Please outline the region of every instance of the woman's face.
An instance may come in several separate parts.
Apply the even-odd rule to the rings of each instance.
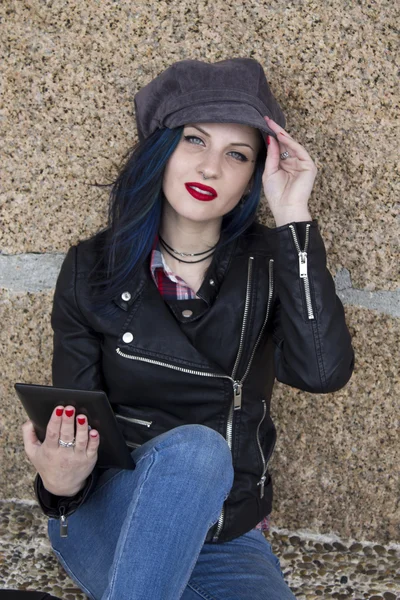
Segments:
[[[184,126],[182,137],[166,165],[163,178],[163,191],[167,202],[173,210],[181,216],[193,221],[213,220],[222,217],[234,208],[251,186],[252,177],[255,167],[255,161],[261,144],[264,143],[258,130],[250,126],[233,123],[192,123]],[[214,189],[217,197],[203,196],[204,200],[193,197],[185,185],[199,183]],[[203,179],[202,171],[208,179]]]

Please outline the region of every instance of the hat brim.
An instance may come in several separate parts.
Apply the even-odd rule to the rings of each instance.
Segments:
[[[162,125],[169,128],[173,128],[190,123],[208,122],[233,123],[237,123],[247,125],[259,129],[262,133],[271,135],[276,139],[276,133],[269,128],[266,121],[255,108],[242,102],[209,102],[198,105],[188,106],[166,116],[163,120]],[[266,135],[262,135],[265,145],[267,145]]]

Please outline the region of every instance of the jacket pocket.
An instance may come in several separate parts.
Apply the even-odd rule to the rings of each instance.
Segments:
[[[126,445],[131,448],[138,448],[146,442],[165,431],[165,427],[161,426],[159,422],[153,418],[148,416],[143,410],[138,410],[136,407],[118,406],[117,410],[113,410],[118,425],[124,437]]]
[[[152,426],[152,421],[148,421],[136,418],[131,417],[127,417],[121,414],[115,413],[115,415],[117,422],[130,423],[148,428]],[[131,448],[135,449],[141,447],[142,443],[135,442],[125,438],[126,445]]]
[[[121,420],[127,422],[133,423],[144,426],[149,427],[152,425],[152,421],[148,421],[141,419],[130,417],[129,417],[116,413],[115,416],[117,420]]]

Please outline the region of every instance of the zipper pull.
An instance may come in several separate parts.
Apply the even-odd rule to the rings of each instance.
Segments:
[[[307,270],[307,252],[303,251],[299,253],[299,266],[300,278],[307,278],[308,275]]]
[[[233,385],[234,391],[234,410],[236,410],[241,409],[242,403],[242,385],[239,381],[235,381]]]
[[[264,496],[264,489],[266,477],[267,476],[263,475],[260,480],[257,484],[257,486],[260,485],[260,498],[263,498]]]
[[[60,537],[68,537],[68,525],[67,518],[64,513],[65,513],[65,507],[61,507],[60,510]]]

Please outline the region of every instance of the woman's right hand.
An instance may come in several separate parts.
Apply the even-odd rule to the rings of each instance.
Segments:
[[[25,452],[42,479],[44,486],[50,493],[61,496],[73,496],[83,488],[87,479],[94,467],[98,457],[99,437],[98,431],[93,429],[89,431],[87,417],[82,414],[77,415],[76,430],[76,447],[61,447],[58,442],[59,438],[67,442],[73,440],[75,432],[74,420],[75,410],[73,406],[57,406],[54,411],[47,425],[45,440],[41,443],[38,439],[31,421],[24,422],[22,428]]]

